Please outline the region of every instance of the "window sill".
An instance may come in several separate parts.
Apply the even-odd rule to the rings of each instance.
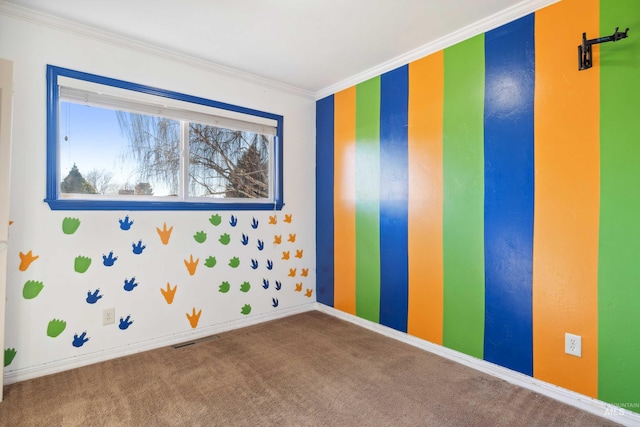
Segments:
[[[50,210],[61,210],[112,211],[116,210],[123,211],[209,211],[232,210],[237,211],[260,210],[270,211],[275,210],[281,210],[285,204],[281,201],[271,202],[224,203],[206,202],[188,202],[180,201],[176,202],[156,201],[121,201],[111,200],[107,201],[75,200],[45,199],[44,201],[49,204]]]

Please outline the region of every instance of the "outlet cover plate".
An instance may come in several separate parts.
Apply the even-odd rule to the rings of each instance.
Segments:
[[[574,356],[581,357],[581,349],[582,345],[581,340],[581,336],[569,333],[565,333],[565,353]]]
[[[103,325],[115,324],[115,308],[107,308],[109,309],[104,309],[103,314]]]

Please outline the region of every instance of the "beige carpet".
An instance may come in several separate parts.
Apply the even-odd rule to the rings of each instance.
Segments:
[[[167,347],[11,385],[5,387],[5,401],[0,404],[0,425],[9,426],[368,426],[607,426],[616,424],[466,367],[319,312],[309,312],[221,334],[219,338],[179,348]]]

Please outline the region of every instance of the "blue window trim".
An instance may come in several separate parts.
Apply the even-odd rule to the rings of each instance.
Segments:
[[[46,196],[45,200],[52,210],[144,210],[152,211],[165,210],[280,210],[283,206],[283,116],[198,97],[115,79],[77,71],[51,65],[47,65],[47,175]],[[161,201],[96,200],[60,199],[58,176],[59,154],[58,143],[59,93],[58,76],[67,77],[148,94],[270,119],[277,121],[277,129],[274,144],[274,200],[261,202],[249,199],[245,202],[202,202],[180,201],[173,202]]]

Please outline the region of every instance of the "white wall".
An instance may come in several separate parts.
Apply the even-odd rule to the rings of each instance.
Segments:
[[[313,98],[272,85],[215,72],[208,68],[182,63],[171,57],[151,53],[17,18],[0,14],[0,56],[14,61],[15,86],[10,225],[5,349],[15,349],[15,357],[5,369],[7,383],[83,364],[279,316],[305,309],[315,301],[315,104]],[[284,209],[278,212],[142,212],[51,211],[45,202],[46,128],[45,66],[55,65],[284,115]],[[116,319],[130,315],[134,322],[127,330],[119,330],[118,325],[102,326],[102,310],[108,307],[116,307]],[[37,298],[23,298],[23,285],[29,280],[42,282],[44,286]],[[56,338],[47,335],[47,327],[52,318],[66,321],[66,329]],[[80,218],[80,228],[71,236],[61,232],[64,217]],[[79,254],[93,259],[89,270],[83,274],[74,272],[74,260]],[[169,244],[163,246],[156,231],[165,222],[174,228]],[[24,271],[19,271],[20,251],[40,256]],[[201,259],[196,274],[189,276],[183,260],[191,255]],[[160,291],[169,283],[178,286],[173,304],[168,304]],[[196,329],[192,329],[186,316],[193,308],[203,311]],[[120,258],[113,267],[102,266],[102,255],[112,251]],[[90,339],[81,347],[72,346],[74,335],[86,331]],[[86,303],[87,292],[99,288],[103,297],[95,304]],[[123,280],[135,276],[139,286],[129,293],[123,289]],[[129,231],[120,230],[118,220],[128,215],[135,222]],[[140,255],[132,254],[131,244],[141,239],[148,248]],[[200,229],[209,234],[206,243],[199,244],[191,237]],[[233,242],[226,247],[218,243],[218,236],[225,232],[231,235]],[[202,265],[209,254],[217,257],[217,265],[211,269]],[[215,228],[208,219],[214,213],[222,215],[223,223]],[[241,266],[234,270],[226,264],[233,255],[240,258]],[[224,294],[217,290],[222,281],[231,282],[231,290]],[[250,292],[240,292],[239,287],[244,280],[252,283]],[[249,267],[251,257],[259,260],[260,266],[256,271]],[[239,243],[243,232],[251,237],[248,246]],[[238,217],[238,225],[232,228],[228,220],[232,214]],[[265,249],[259,252],[256,246],[257,238],[265,241]],[[253,307],[249,315],[240,314],[245,303]],[[274,261],[274,269],[270,271],[265,268],[267,258]],[[290,260],[282,260],[282,251],[292,251]],[[270,215],[277,214],[277,224],[268,224]],[[249,225],[254,217],[260,222],[256,230]],[[282,235],[282,244],[274,244],[274,235]],[[301,268],[309,268],[308,277],[300,277]],[[303,283],[303,292],[295,291],[295,283]],[[297,248],[303,250],[302,258],[293,257]],[[270,281],[269,290],[262,287],[264,277]],[[291,223],[283,222],[285,214],[292,215]],[[282,283],[281,291],[274,288],[276,279]],[[296,234],[295,242],[288,242],[289,233]],[[289,277],[290,268],[297,268],[295,277]],[[272,307],[272,298],[278,298],[278,308]],[[215,50],[217,41],[212,41],[211,48]]]

